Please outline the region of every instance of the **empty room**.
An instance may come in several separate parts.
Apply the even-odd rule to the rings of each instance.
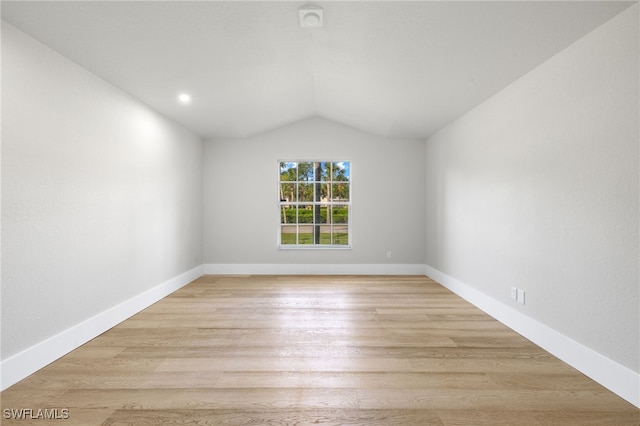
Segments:
[[[1,1],[1,25],[1,423],[87,425],[225,424],[242,425],[640,425],[640,38],[638,1]]]

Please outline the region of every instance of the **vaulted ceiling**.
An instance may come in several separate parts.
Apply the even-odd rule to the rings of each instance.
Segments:
[[[629,6],[632,2],[564,1],[371,1],[312,2],[324,10],[324,28],[301,28],[297,10],[308,3],[293,1],[80,1],[2,1],[3,19],[163,114],[205,138],[247,137],[312,116],[321,116],[380,136],[424,138],[469,110]],[[184,106],[175,100],[179,92],[190,92],[193,102]]]

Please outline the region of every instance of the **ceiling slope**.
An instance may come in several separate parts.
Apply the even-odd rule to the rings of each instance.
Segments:
[[[324,28],[301,28],[298,23],[298,8],[308,3],[297,2],[193,1],[2,1],[2,18],[80,65],[205,138],[251,136],[310,116],[320,116],[378,135],[391,137],[424,138],[475,106],[629,6],[633,2],[563,1],[432,1],[314,2],[324,9]],[[175,102],[178,92],[189,92],[194,100],[188,107]]]

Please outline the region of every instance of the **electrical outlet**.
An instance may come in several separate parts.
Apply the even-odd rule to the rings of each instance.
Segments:
[[[518,289],[515,287],[511,287],[511,294],[510,292],[511,299],[516,300],[517,300],[518,294]]]
[[[387,259],[391,259],[392,257],[392,253],[391,251],[387,251],[386,254]]]
[[[518,289],[517,294],[517,300],[520,304],[524,305],[525,303],[525,291],[521,289]]]

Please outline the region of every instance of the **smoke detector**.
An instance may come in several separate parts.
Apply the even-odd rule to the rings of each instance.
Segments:
[[[323,27],[323,11],[320,7],[314,6],[304,6],[299,9],[300,26],[304,28]]]

